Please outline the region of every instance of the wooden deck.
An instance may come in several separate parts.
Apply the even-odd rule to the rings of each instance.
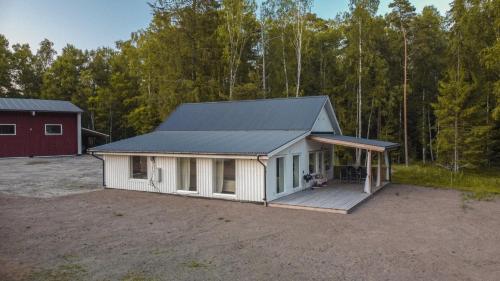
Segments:
[[[388,183],[384,183],[378,188],[373,187],[373,192],[371,195],[363,192],[363,184],[358,184],[338,183],[332,182],[326,187],[315,189],[309,189],[291,194],[269,202],[269,206],[286,208],[310,210],[337,213],[346,214],[350,213],[355,207],[370,197]]]

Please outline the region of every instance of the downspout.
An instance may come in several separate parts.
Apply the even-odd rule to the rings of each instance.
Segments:
[[[263,184],[264,190],[264,198],[263,196],[264,206],[268,207],[266,206],[268,205],[267,198],[267,190],[266,186],[267,178],[267,167],[260,159],[261,156],[266,156],[264,155],[257,155],[257,161],[263,166],[264,170],[264,186]]]
[[[104,159],[95,155],[94,156],[94,152],[91,152],[91,156],[98,159],[102,161],[102,181],[103,187],[106,187],[105,182],[105,163]]]

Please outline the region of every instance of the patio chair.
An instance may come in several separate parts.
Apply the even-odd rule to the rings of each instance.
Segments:
[[[357,183],[359,181],[359,177],[360,175],[358,169],[360,169],[353,166],[349,166],[348,179],[349,177],[349,183]]]

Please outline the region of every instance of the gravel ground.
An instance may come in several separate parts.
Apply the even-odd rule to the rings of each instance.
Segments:
[[[265,207],[253,204],[116,190],[110,189],[50,198],[32,198],[0,194],[0,280],[192,280],[491,280],[500,280],[500,200],[463,202],[460,192],[391,184],[349,215],[342,215],[309,211]]]
[[[91,191],[102,188],[102,164],[100,160],[88,155],[81,156],[21,158],[0,158],[0,193],[13,195],[45,198],[85,192]]]

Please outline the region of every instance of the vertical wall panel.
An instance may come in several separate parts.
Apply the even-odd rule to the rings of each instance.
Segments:
[[[263,199],[264,169],[262,165],[256,160],[245,160],[238,159],[236,162],[236,199],[242,201],[248,201],[261,202]]]
[[[203,158],[197,158],[197,189],[200,196],[207,197],[211,197],[213,192],[213,159]]]

